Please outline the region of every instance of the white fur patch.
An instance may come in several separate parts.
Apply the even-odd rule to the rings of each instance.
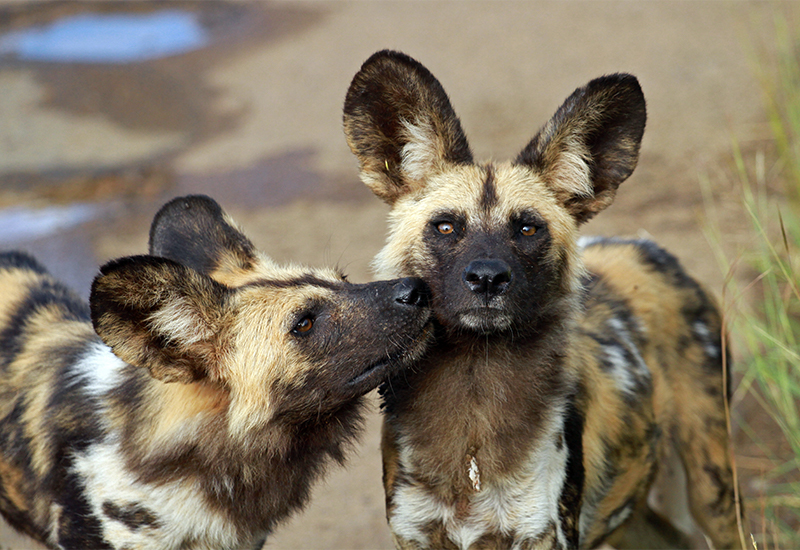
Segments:
[[[422,181],[430,174],[431,170],[440,159],[440,152],[437,145],[438,137],[434,129],[425,123],[416,124],[406,121],[402,121],[409,141],[404,146],[402,152],[402,168],[409,178],[416,181]]]
[[[475,457],[470,457],[470,461],[469,465],[468,476],[473,485],[473,489],[478,493],[481,489],[480,471],[476,461]]]
[[[103,443],[94,444],[83,453],[75,457],[74,469],[84,482],[90,506],[93,512],[100,520],[104,536],[117,548],[179,548],[184,541],[195,541],[191,549],[206,550],[236,547],[243,542],[238,539],[236,530],[226,518],[207,506],[199,487],[193,481],[179,481],[158,485],[150,485],[139,482],[134,475],[124,467],[125,459],[116,441],[108,440]],[[103,512],[105,502],[123,509],[130,506],[140,507],[153,515],[157,526],[142,525],[133,529],[123,523],[109,517]]]
[[[127,364],[117,357],[107,345],[98,342],[92,344],[89,349],[73,366],[76,376],[75,383],[80,384],[85,391],[91,395],[99,397],[104,395],[109,391],[117,387],[121,382],[120,370]]]
[[[629,504],[613,514],[608,518],[608,524],[607,531],[610,532],[620,526],[624,521],[628,519],[633,511],[633,505]]]
[[[511,326],[513,319],[509,314],[499,311],[499,308],[493,308],[494,315],[487,319],[487,316],[478,312],[472,312],[459,315],[460,322],[466,327],[478,331],[489,329],[498,331],[507,329]]]
[[[202,340],[206,340],[212,337],[213,333],[191,304],[182,300],[174,300],[154,313],[149,319],[155,329],[174,341],[178,342],[182,345],[190,345]]]
[[[607,363],[610,367],[610,373],[620,390],[628,395],[635,396],[642,387],[651,384],[651,373],[632,337],[625,325],[620,319],[611,317],[608,321],[609,327],[620,340],[620,345],[611,345],[603,347]]]
[[[696,336],[702,345],[706,355],[711,358],[718,358],[720,355],[720,348],[714,343],[711,332],[706,324],[701,321],[696,321],[692,327]]]
[[[606,241],[606,237],[594,236],[582,236],[577,239],[577,244],[579,248],[584,249],[599,243]]]
[[[595,194],[591,184],[591,170],[586,160],[589,156],[582,144],[575,141],[571,146],[562,151],[552,169],[552,179],[555,185],[570,194],[579,197],[591,197]]]

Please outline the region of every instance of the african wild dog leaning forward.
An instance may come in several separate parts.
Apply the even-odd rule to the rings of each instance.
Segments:
[[[388,522],[398,548],[592,548],[607,540],[619,545],[686,545],[686,539],[648,507],[646,498],[660,462],[674,444],[687,473],[692,516],[717,548],[738,547],[734,491],[723,409],[723,357],[720,316],[712,298],[683,271],[674,257],[647,240],[599,240],[578,243],[578,227],[610,204],[618,187],[635,168],[646,119],[645,101],[636,78],[622,73],[599,78],[576,90],[513,162],[475,163],[464,133],[441,84],[422,65],[401,53],[383,51],[367,60],[352,82],[344,105],[344,126],[349,145],[359,160],[362,180],[390,206],[388,242],[375,261],[381,275],[422,277],[431,288],[437,340],[419,366],[388,381],[382,391],[385,416],[382,446]],[[652,538],[636,539],[631,526],[637,526]]]
[[[358,285],[349,283],[334,270],[279,266],[258,252],[211,198],[195,196],[173,200],[158,213],[151,228],[150,255],[123,258],[106,264],[94,282],[89,307],[48,274],[33,258],[21,253],[0,254],[0,511],[13,526],[55,549],[214,549],[258,547],[275,525],[306,503],[311,485],[331,461],[341,462],[361,423],[362,395],[420,355],[426,344],[428,328],[427,290],[417,278]]]

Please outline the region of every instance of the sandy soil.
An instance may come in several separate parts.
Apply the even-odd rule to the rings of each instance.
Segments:
[[[207,3],[166,2],[172,6],[201,11],[215,39],[209,48],[173,58],[128,65],[66,65],[24,62],[0,55],[0,248],[26,248],[86,296],[96,265],[114,256],[145,252],[149,219],[163,201],[180,194],[199,191],[214,196],[238,219],[260,248],[280,260],[342,265],[355,281],[370,280],[369,262],[384,241],[386,208],[361,185],[341,131],[341,107],[347,86],[363,60],[379,48],[401,49],[422,61],[441,80],[463,122],[477,157],[503,158],[515,155],[573,89],[602,74],[624,70],[638,75],[648,101],[648,124],[638,170],[622,187],[615,205],[586,228],[585,233],[613,235],[648,234],[674,251],[694,274],[719,290],[723,279],[698,223],[702,210],[701,177],[711,175],[714,193],[723,201],[736,190],[717,176],[727,170],[731,140],[738,139],[749,152],[758,148],[767,134],[759,86],[753,72],[751,51],[771,42],[773,12],[797,13],[795,4],[751,2],[631,2],[627,1],[479,2],[333,2]],[[373,410],[361,446],[344,469],[335,469],[315,491],[312,504],[271,538],[266,548],[375,549],[391,547],[384,517],[378,445],[379,417]],[[0,32],[50,20],[66,12],[123,9],[127,4],[77,3],[52,6],[0,1]],[[0,549],[37,548],[0,524]],[[744,245],[737,219],[727,219],[724,229],[729,249]],[[36,220],[58,220],[42,229]],[[145,2],[134,9],[155,9]]]

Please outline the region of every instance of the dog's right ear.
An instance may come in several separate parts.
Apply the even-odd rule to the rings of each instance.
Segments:
[[[631,175],[638,162],[640,147],[646,122],[646,102],[638,81],[634,76],[622,73],[609,75],[592,80],[586,86],[576,89],[517,157],[516,163],[528,166],[540,172],[558,199],[579,223],[584,223],[612,203],[620,184]]]
[[[95,331],[120,359],[130,364],[148,369],[154,377],[167,382],[190,382],[214,375],[218,364],[217,352],[229,293],[233,292],[210,278],[172,260],[150,256],[133,256],[119,259],[104,265],[93,283],[90,298],[91,317]]]
[[[391,205],[400,197],[423,187],[428,177],[447,163],[464,164],[472,162],[473,158],[465,134],[445,92],[438,80],[420,63],[401,53],[385,50],[372,55],[362,66],[350,85],[344,104],[344,129],[349,146],[359,160],[362,180],[377,195]]]
[[[155,216],[150,228],[149,245],[149,255],[171,259],[196,271],[209,276],[222,271],[232,273],[250,271],[257,261],[257,255],[254,245],[236,226],[215,200],[203,195],[191,195],[176,198],[165,204]]]

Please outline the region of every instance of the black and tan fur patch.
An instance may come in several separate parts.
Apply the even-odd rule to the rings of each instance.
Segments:
[[[431,288],[437,341],[417,368],[382,387],[385,417],[382,445],[388,521],[398,548],[591,548],[610,540],[622,544],[626,525],[634,521],[658,525],[665,548],[686,544],[686,538],[655,520],[645,501],[661,459],[675,445],[687,472],[690,506],[697,522],[718,549],[738,546],[732,479],[723,414],[723,350],[720,314],[711,296],[683,271],[676,259],[649,241],[615,240],[578,241],[579,226],[610,205],[620,184],[635,170],[646,119],[645,101],[637,79],[624,73],[601,77],[576,90],[512,162],[475,163],[460,123],[441,85],[425,67],[402,53],[382,51],[368,59],[353,80],[344,104],[344,130],[366,185],[391,206],[388,243],[374,261],[381,276],[421,276]]]
[[[193,196],[170,201],[153,220],[149,255],[118,259],[103,266],[92,287],[89,307],[52,277],[33,259],[17,251],[0,255],[0,511],[13,526],[54,549],[147,548],[218,549],[257,547],[274,527],[308,500],[310,487],[330,462],[341,462],[361,427],[362,395],[418,357],[426,347],[428,330],[427,289],[420,280],[410,278],[359,285],[351,284],[333,270],[279,266],[257,252],[216,203],[207,197]]]

